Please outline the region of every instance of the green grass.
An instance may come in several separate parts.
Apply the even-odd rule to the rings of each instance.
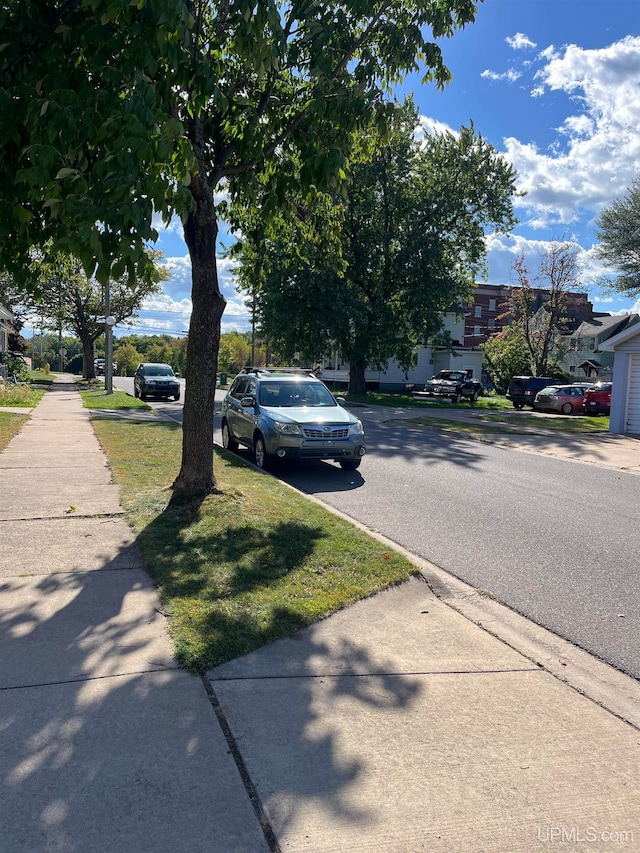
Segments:
[[[0,411],[0,452],[4,450],[14,436],[18,434],[28,419],[28,415],[24,415],[16,413]]]
[[[78,384],[81,388],[81,394],[85,408],[93,409],[118,410],[129,410],[138,409],[146,412],[155,413],[154,409],[144,402],[122,391],[114,389],[111,394],[107,394],[102,383],[95,385],[85,382],[79,380]]]
[[[405,419],[410,422],[434,429],[448,429],[469,435],[532,434],[532,433],[544,435],[550,432],[559,432],[577,434],[590,434],[608,431],[608,419],[599,418],[578,417],[574,418],[564,417],[540,419],[525,415],[511,418],[502,416],[498,419],[479,417],[476,423],[467,422],[435,416],[428,416]]]
[[[401,408],[432,409],[480,410],[499,411],[513,409],[512,403],[503,396],[492,394],[479,397],[475,403],[468,401],[463,401],[459,404],[455,404],[438,399],[421,399],[412,397],[410,393],[374,392],[368,392],[364,395],[346,395],[336,391],[337,396],[345,396],[349,403],[357,403],[365,405],[380,405]]]
[[[40,385],[51,386],[56,380],[56,375],[42,370],[32,370],[29,374],[31,382]]]
[[[14,385],[10,383],[2,383],[0,386],[0,407],[23,407],[28,408],[36,406],[45,392],[44,389],[35,388],[29,384],[24,384]]]
[[[571,416],[550,415],[547,417],[541,418],[528,411],[522,413],[510,415],[506,414],[499,417],[499,422],[513,424],[517,426],[526,426],[528,431],[558,431],[582,434],[606,432],[609,430],[609,417],[575,415]],[[479,415],[479,419],[486,422],[493,420],[483,415]]]
[[[412,564],[365,533],[268,476],[254,470],[233,455],[221,450],[214,457],[217,492],[202,499],[172,499],[171,484],[180,469],[182,428],[165,422],[147,423],[95,419],[94,428],[107,455],[113,475],[121,487],[121,501],[135,533],[144,564],[158,586],[180,664],[199,673],[310,624],[347,605],[408,577],[416,570]]]

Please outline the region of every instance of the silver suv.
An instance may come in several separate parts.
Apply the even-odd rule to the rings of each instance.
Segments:
[[[352,470],[357,469],[366,450],[363,427],[360,421],[343,407],[344,400],[333,396],[326,386],[309,371],[259,368],[245,368],[234,380],[222,404],[222,441],[225,448],[235,452],[241,444],[253,450],[256,465],[261,468],[278,459],[326,459],[338,461],[342,468]]]

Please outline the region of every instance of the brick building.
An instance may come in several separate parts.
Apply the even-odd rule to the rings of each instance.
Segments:
[[[507,309],[507,305],[512,287],[508,285],[477,284],[475,289],[473,302],[465,304],[464,340],[460,342],[466,347],[476,347],[487,340],[490,335],[500,331],[507,324],[504,319],[500,319]],[[583,321],[589,321],[594,317],[592,304],[588,300],[586,293],[566,292],[569,302],[567,313],[570,318],[568,332],[574,331]],[[550,297],[550,290],[535,289],[537,299],[534,308],[534,312]]]

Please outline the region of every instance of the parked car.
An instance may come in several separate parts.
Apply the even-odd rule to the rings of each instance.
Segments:
[[[253,451],[256,465],[263,469],[276,460],[293,460],[326,459],[338,461],[341,467],[348,470],[357,470],[366,451],[363,424],[343,407],[344,399],[334,396],[320,379],[309,371],[245,368],[234,380],[222,404],[221,423],[223,446],[234,452],[241,444]]]
[[[541,390],[546,387],[559,384],[557,380],[547,377],[521,376],[514,376],[510,381],[506,396],[511,401],[514,408],[521,409],[526,405],[533,407],[536,395]]]
[[[586,390],[585,397],[583,403],[583,410],[588,414],[601,414],[610,415],[612,382],[599,382],[593,387]]]
[[[137,368],[134,374],[134,396],[144,400],[150,396],[165,398],[173,397],[177,402],[180,398],[180,384],[170,365],[162,363],[141,363]]]
[[[105,375],[106,369],[106,359],[102,358],[95,358],[94,361],[94,371],[96,376]],[[112,362],[112,371],[115,376],[117,371],[117,367],[116,362]]]
[[[481,383],[477,380],[473,379],[469,372],[464,370],[448,370],[442,370],[425,383],[424,395],[450,398],[452,402],[457,403],[463,398],[477,400],[482,391]]]
[[[533,406],[534,410],[541,411],[555,411],[564,414],[570,414],[575,411],[582,412],[583,402],[588,389],[582,385],[557,385],[555,386],[549,386],[538,392],[535,398]]]

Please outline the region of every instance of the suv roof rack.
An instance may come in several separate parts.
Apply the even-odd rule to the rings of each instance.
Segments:
[[[286,367],[278,368],[256,367],[244,367],[240,372],[244,374],[259,374],[263,373],[272,374],[295,374],[312,376],[316,377],[313,370],[309,368]]]

